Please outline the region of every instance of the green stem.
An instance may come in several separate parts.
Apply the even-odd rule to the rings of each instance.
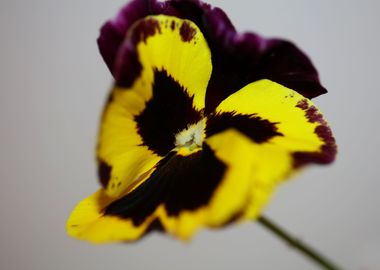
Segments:
[[[267,218],[262,215],[257,221],[263,226],[279,237],[286,242],[293,248],[297,250],[322,268],[328,270],[341,270],[341,268],[337,266],[324,256],[319,253],[309,246],[292,236],[277,225],[275,224]]]

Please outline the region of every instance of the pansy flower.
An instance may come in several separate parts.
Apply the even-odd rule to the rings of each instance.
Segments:
[[[267,39],[253,33],[238,33],[226,15],[222,10],[196,0],[134,0],[123,8],[114,20],[107,22],[102,28],[98,42],[101,54],[115,79],[115,85],[105,106],[101,122],[97,150],[99,177],[103,188],[78,204],[68,220],[67,229],[70,236],[95,243],[136,240],[153,230],[164,231],[183,240],[191,238],[200,227],[214,228],[259,217],[278,184],[304,166],[311,163],[324,164],[332,162],[336,153],[336,145],[330,129],[325,119],[310,99],[327,92],[319,82],[318,73],[306,55],[290,42],[277,39]]]

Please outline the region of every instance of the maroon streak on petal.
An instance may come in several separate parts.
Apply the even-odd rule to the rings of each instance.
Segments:
[[[116,77],[117,83],[122,85],[130,83],[139,73],[141,66],[138,62],[138,57],[133,44],[124,41],[128,31],[136,21],[149,15],[165,14],[193,21],[200,29],[208,42],[212,55],[213,71],[207,91],[206,102],[206,112],[211,112],[221,101],[247,84],[260,79],[269,79],[292,89],[308,98],[313,98],[327,92],[320,83],[317,71],[307,56],[290,42],[278,39],[267,39],[253,33],[237,33],[229,18],[221,9],[212,7],[198,0],[169,0],[165,1],[151,0],[133,0],[121,10],[115,19],[106,23],[102,28],[98,42],[101,53],[111,72]],[[185,31],[185,40],[191,37],[191,32]]]
[[[257,143],[264,143],[276,136],[284,136],[278,130],[276,126],[277,123],[273,123],[254,114],[246,115],[248,114],[239,114],[235,112],[224,112],[222,113],[212,114],[207,117],[206,129],[205,130],[206,138],[210,137],[215,134],[225,131],[226,129],[233,128],[246,135],[252,140]]]
[[[337,153],[337,146],[331,130],[328,124],[321,113],[318,112],[317,108],[313,106],[309,106],[306,100],[301,100],[297,105],[297,107],[305,111],[305,114],[309,122],[319,124],[314,131],[318,136],[324,143],[321,147],[320,152],[299,152],[293,153],[294,163],[294,167],[298,168],[310,163],[327,164],[333,162]]]

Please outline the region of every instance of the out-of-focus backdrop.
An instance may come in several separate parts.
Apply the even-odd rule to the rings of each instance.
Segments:
[[[98,188],[94,158],[94,149],[99,117],[104,100],[112,83],[112,79],[98,52],[96,40],[100,26],[108,19],[113,17],[125,1],[73,0],[1,0],[0,5],[0,261],[0,269],[8,270],[125,269],[219,269],[290,269],[319,269],[255,223],[247,223],[216,231],[203,230],[187,245],[159,234],[154,234],[135,244],[118,244],[103,246],[93,246],[67,238],[64,227],[67,217],[75,204]],[[211,4],[222,7],[229,15],[238,29],[255,31],[264,35],[282,37],[292,40],[308,53],[319,70],[323,83],[331,92],[314,100],[330,121],[340,147],[337,161],[331,166],[310,168],[291,181],[281,186],[265,213],[304,240],[312,244],[333,258],[347,269],[370,270],[380,269],[380,199],[379,166],[380,134],[379,119],[380,35],[380,1],[333,0],[269,0],[265,1],[251,0],[209,0]]]

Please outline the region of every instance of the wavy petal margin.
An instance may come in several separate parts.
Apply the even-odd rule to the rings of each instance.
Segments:
[[[213,65],[213,71],[207,91],[206,104],[206,112],[211,112],[222,100],[251,82],[261,79],[269,79],[296,91],[305,97],[311,99],[327,92],[325,88],[321,85],[317,71],[308,57],[296,46],[288,41],[277,39],[268,39],[253,33],[238,33],[225,13],[221,9],[216,8],[197,0],[170,0],[166,1],[148,0],[134,0],[124,7],[114,20],[108,21],[102,28],[98,41],[100,52],[119,85],[127,86],[131,79],[125,78],[125,74],[131,77],[138,76],[135,63],[136,51],[133,45],[123,43],[125,36],[129,29],[136,21],[149,15],[165,14],[193,21],[203,33],[211,50]],[[120,51],[125,52],[119,56]]]

